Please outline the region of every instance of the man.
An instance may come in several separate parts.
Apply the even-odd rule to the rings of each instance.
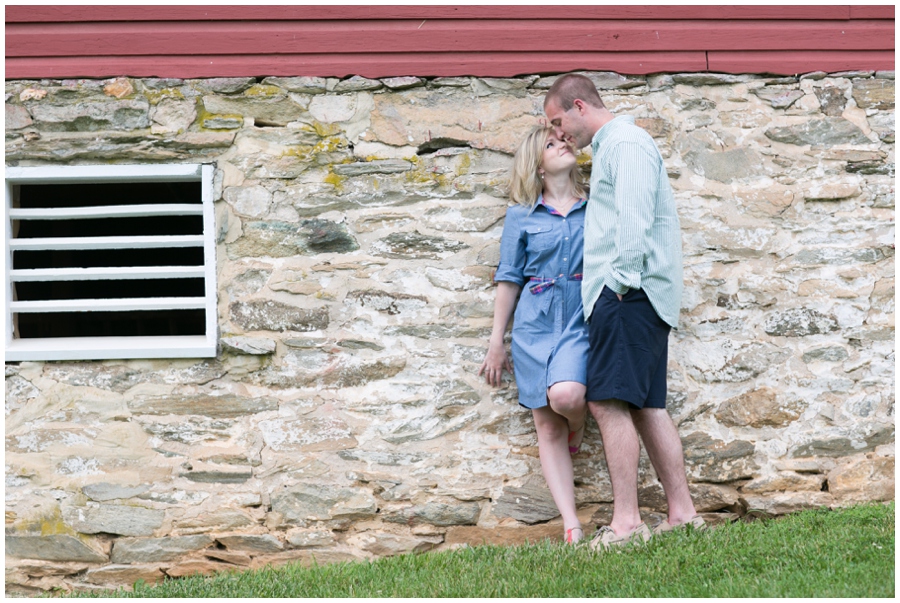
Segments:
[[[652,531],[657,534],[687,525],[704,528],[704,521],[696,512],[688,489],[681,442],[674,424],[665,407],[668,332],[677,326],[682,292],[682,265],[680,225],[662,157],[651,136],[635,125],[633,116],[614,116],[605,106],[592,82],[582,75],[570,74],[560,77],[545,95],[544,110],[558,136],[581,148],[591,144],[593,157],[590,195],[585,222],[583,303],[590,339],[588,366],[587,401],[600,429],[614,497],[613,521],[599,530],[590,547],[596,549],[649,540],[652,533],[640,517],[637,494],[637,478],[640,447],[639,434],[664,489],[668,506],[668,517]]]

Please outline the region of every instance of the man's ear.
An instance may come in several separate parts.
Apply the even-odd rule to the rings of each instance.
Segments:
[[[579,114],[583,116],[585,113],[587,108],[586,103],[582,100],[577,98],[573,100],[573,105],[577,110]]]

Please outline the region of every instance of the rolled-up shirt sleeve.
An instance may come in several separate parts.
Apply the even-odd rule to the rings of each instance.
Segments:
[[[509,207],[506,213],[500,247],[500,261],[494,278],[495,282],[505,281],[513,283],[521,287],[524,285],[525,249],[525,242],[516,212],[514,207]]]
[[[616,211],[616,255],[611,259],[609,270],[604,279],[604,285],[621,295],[632,289],[641,289],[642,273],[651,242],[650,238],[654,219],[658,175],[660,167],[657,157],[639,144],[623,142],[616,145],[608,166],[611,178],[615,184],[614,196]]]

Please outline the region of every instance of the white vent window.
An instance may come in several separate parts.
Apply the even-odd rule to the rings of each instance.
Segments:
[[[135,165],[127,166],[80,166],[7,168],[6,273],[7,286],[6,361],[138,358],[209,357],[216,355],[216,300],[214,215],[212,195],[213,166],[204,165]]]

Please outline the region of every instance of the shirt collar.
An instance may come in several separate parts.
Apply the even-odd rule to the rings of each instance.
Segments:
[[[529,211],[529,215],[533,213],[538,206],[539,205],[544,206],[547,210],[549,214],[554,215],[561,215],[556,210],[549,206],[544,204],[543,197],[542,193],[538,198],[538,199]],[[570,208],[569,213],[577,209],[584,207],[587,203],[587,198],[582,198],[577,202]]]
[[[624,124],[634,125],[635,121],[634,117],[630,115],[616,116],[613,120],[608,122],[598,130],[592,138],[591,145],[593,153],[596,153],[601,143],[610,135],[612,131]]]

